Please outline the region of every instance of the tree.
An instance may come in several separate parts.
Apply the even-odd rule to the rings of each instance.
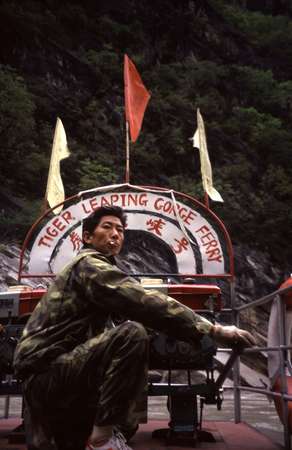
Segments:
[[[8,67],[2,66],[0,69],[0,160],[1,168],[0,181],[13,185],[15,178],[20,177],[22,170],[22,162],[35,146],[33,141],[35,125],[34,115],[35,107],[32,94],[28,90],[23,79],[15,71]]]

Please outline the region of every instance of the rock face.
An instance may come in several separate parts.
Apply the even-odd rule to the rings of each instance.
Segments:
[[[138,273],[148,273],[152,274],[159,273],[177,273],[177,264],[173,253],[168,246],[168,245],[154,235],[136,230],[132,230],[129,232],[126,231],[124,245],[121,253],[117,260],[119,267],[129,273],[137,274]]]
[[[274,265],[270,256],[266,253],[254,250],[246,246],[236,246],[235,251],[236,290],[239,300],[245,303],[268,294],[275,289],[277,289],[284,279],[289,275],[289,271]]]
[[[13,244],[0,244],[0,292],[6,291],[8,287],[20,284],[18,280],[19,258],[20,260],[21,249],[19,245]],[[21,282],[32,287],[36,287],[40,285],[45,286],[48,284],[48,280],[30,279],[29,278]],[[25,256],[25,260],[28,258]]]
[[[245,304],[269,294],[278,289],[281,284],[290,274],[288,268],[280,268],[274,265],[271,258],[268,254],[251,249],[245,246],[239,246],[235,248],[235,257],[236,279],[235,283],[236,299],[239,304]],[[266,336],[271,303],[255,308],[249,309],[242,313],[241,317],[242,323],[244,327],[253,331],[261,344],[265,343]]]

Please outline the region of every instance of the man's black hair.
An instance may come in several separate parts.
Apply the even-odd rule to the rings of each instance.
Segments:
[[[90,233],[92,233],[100,221],[103,216],[109,216],[107,215],[114,216],[118,218],[119,218],[124,228],[126,227],[126,222],[127,218],[122,208],[121,208],[117,206],[103,206],[98,208],[86,218],[83,220],[82,225],[82,235],[86,230]]]

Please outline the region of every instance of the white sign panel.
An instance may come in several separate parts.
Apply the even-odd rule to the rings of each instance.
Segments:
[[[226,273],[223,249],[218,235],[211,221],[207,219],[197,210],[177,201],[172,197],[163,192],[140,191],[136,192],[109,192],[93,191],[86,194],[87,198],[81,199],[75,204],[65,209],[58,215],[49,220],[36,237],[31,250],[29,265],[29,273],[34,274],[56,273],[79,252],[82,246],[82,219],[88,216],[98,207],[108,205],[114,205],[122,207],[127,215],[127,230],[138,230],[153,234],[166,243],[176,257],[178,272],[182,274],[197,274],[197,259],[199,254],[202,273],[213,275]]]

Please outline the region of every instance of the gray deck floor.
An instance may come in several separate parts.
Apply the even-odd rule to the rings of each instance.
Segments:
[[[284,446],[283,427],[278,417],[273,404],[266,397],[259,394],[242,393],[242,421],[246,422],[270,438],[276,444]],[[216,406],[211,405],[207,405],[204,410],[203,420],[232,422],[234,416],[233,395],[231,391],[226,391],[221,411],[217,411]],[[148,415],[149,419],[160,420],[169,418],[166,404],[166,397],[149,397]],[[9,402],[9,418],[21,417],[22,401],[20,397],[10,397]],[[4,397],[0,397],[0,419],[5,417],[5,412],[7,412],[7,399]]]
[[[242,421],[246,422],[270,438],[276,444],[284,446],[284,440],[283,427],[274,408],[274,404],[267,399],[267,397],[259,394],[249,393],[243,393],[241,397],[242,399]],[[234,411],[233,392],[227,391],[224,395],[224,399],[221,412],[217,410],[216,406],[212,405],[205,406],[203,416],[203,420],[220,421],[234,421]],[[168,419],[168,414],[165,397],[153,397],[149,399],[148,417],[154,419]]]

